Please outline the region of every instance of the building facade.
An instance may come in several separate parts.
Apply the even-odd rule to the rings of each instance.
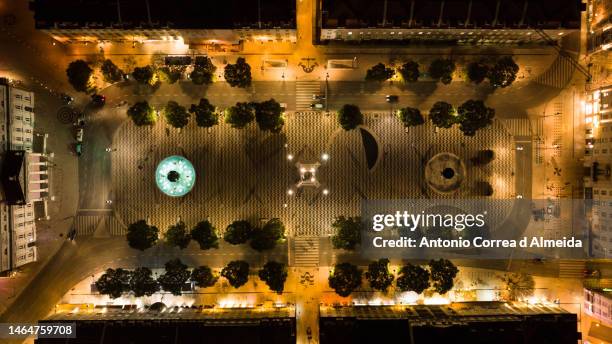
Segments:
[[[48,0],[36,0],[31,3],[31,9],[34,13],[36,28],[51,35],[55,40],[68,43],[103,42],[125,42],[142,43],[152,41],[182,41],[187,44],[236,44],[242,41],[259,41],[296,42],[295,1],[289,0],[228,0],[220,2],[198,2],[183,0],[171,2],[160,0],[140,0],[130,1],[102,0],[94,2],[86,2],[75,0],[54,1]]]
[[[589,237],[589,256],[600,258],[612,258],[612,181],[611,177],[612,161],[612,86],[607,86],[590,92],[586,95],[586,99],[583,111],[585,115],[585,145],[584,176],[585,196],[587,204],[587,221]]]
[[[584,308],[586,313],[590,316],[598,320],[602,323],[608,326],[612,326],[612,291],[608,290],[585,289],[584,290]]]
[[[35,144],[34,121],[35,97],[34,93],[10,85],[6,79],[0,79],[0,159],[1,177],[0,222],[0,272],[6,272],[37,260],[36,237],[36,230],[34,202],[46,201],[49,190],[48,157],[43,153],[36,153]]]

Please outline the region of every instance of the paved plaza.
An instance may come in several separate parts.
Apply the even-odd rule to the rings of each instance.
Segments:
[[[437,134],[430,123],[406,130],[398,119],[387,112],[366,113],[366,122],[360,129],[345,131],[338,126],[335,116],[316,112],[288,113],[285,128],[280,134],[267,134],[258,130],[254,124],[243,130],[233,129],[224,123],[209,130],[197,127],[192,123],[180,131],[169,129],[161,121],[152,127],[137,127],[126,121],[114,136],[113,145],[118,150],[112,153],[112,185],[115,213],[125,225],[145,217],[163,230],[181,218],[190,226],[208,217],[220,230],[236,219],[247,219],[256,222],[279,216],[286,225],[290,236],[324,236],[332,234],[331,222],[337,215],[354,216],[360,214],[361,200],[374,199],[449,198],[478,197],[474,189],[476,182],[487,181],[494,187],[493,198],[506,199],[516,196],[515,178],[530,171],[515,171],[516,152],[514,139],[501,120],[471,138],[463,136],[458,129],[440,129]],[[179,199],[162,194],[155,186],[154,173],[158,163],[169,155],[182,155],[192,162],[196,170],[196,184],[190,193]],[[440,195],[425,184],[424,165],[432,156],[444,152],[454,153],[467,165],[465,178],[457,191]],[[296,187],[300,175],[296,163],[320,164],[315,176],[320,185]],[[375,140],[378,160],[369,168],[361,131],[369,132]],[[472,166],[470,161],[481,149],[493,149],[496,158],[487,166]]]

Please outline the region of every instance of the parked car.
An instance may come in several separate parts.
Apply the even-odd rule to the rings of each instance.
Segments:
[[[96,107],[102,107],[104,106],[106,101],[106,97],[103,95],[94,94],[91,98],[92,102],[92,105]]]
[[[82,143],[78,142],[77,142],[75,146],[75,149],[77,156],[81,156],[82,154]]]
[[[386,102],[389,103],[397,103],[399,99],[400,98],[396,95],[386,95]]]
[[[315,100],[325,100],[325,95],[317,94],[313,94],[312,99]]]

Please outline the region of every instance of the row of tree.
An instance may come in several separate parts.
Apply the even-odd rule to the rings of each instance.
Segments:
[[[250,247],[258,251],[262,251],[274,249],[278,243],[285,239],[285,228],[282,222],[278,218],[274,218],[267,221],[262,227],[253,227],[250,222],[243,220],[239,220],[235,221],[228,226],[224,233],[224,240],[233,245],[243,244],[249,242]],[[180,221],[168,228],[164,234],[164,240],[168,245],[182,249],[186,248],[192,240],[196,241],[202,250],[206,250],[219,247],[218,240],[217,230],[210,221],[206,220],[198,223],[189,230],[184,222]],[[155,226],[150,225],[144,220],[140,220],[133,223],[128,226],[127,240],[130,247],[141,250],[145,250],[156,244],[159,240],[159,229]]]
[[[396,69],[389,67],[382,63],[378,63],[366,72],[365,81],[371,81],[382,82],[393,78],[397,73],[404,82],[417,82],[421,74],[419,70],[419,65],[417,62],[410,60],[400,66]],[[428,67],[427,72],[430,77],[445,84],[450,84],[454,72],[456,68],[454,61],[447,59],[435,59]]]
[[[467,67],[467,75],[470,81],[478,84],[488,78],[491,86],[495,88],[501,88],[509,86],[515,81],[519,68],[511,56],[507,56],[499,59],[490,65],[482,60],[469,63]],[[397,73],[404,82],[416,82],[421,75],[418,63],[410,60],[400,66],[396,69],[389,67],[382,63],[376,64],[366,72],[365,81],[371,81],[382,82],[393,78]],[[454,60],[441,58],[435,60],[428,66],[427,73],[429,77],[444,84],[450,84],[453,78],[453,74],[456,70],[456,66]]]
[[[146,85],[155,85],[160,82],[175,83],[182,78],[186,70],[186,66],[165,66],[157,68],[152,66],[147,65],[142,67],[135,67],[131,73],[132,78],[139,84]],[[88,62],[79,59],[70,63],[66,70],[66,72],[69,82],[77,92],[93,92],[94,88],[92,81],[94,70]],[[249,87],[252,81],[251,68],[244,58],[240,57],[234,64],[227,64],[224,69],[224,77],[226,81],[230,86],[244,88]],[[198,85],[211,84],[214,80],[217,68],[209,57],[203,56],[198,56],[195,60],[193,68],[189,73],[188,77],[194,84]],[[115,83],[124,80],[127,74],[122,70],[110,59],[105,59],[100,66],[100,71],[105,81],[109,83]]]
[[[468,100],[456,109],[451,104],[441,101],[434,104],[429,112],[429,117],[434,125],[440,128],[451,128],[454,124],[459,124],[459,129],[467,136],[474,136],[478,130],[485,128],[491,124],[495,115],[495,110],[485,106],[484,102],[480,100]],[[363,124],[364,117],[358,106],[350,104],[345,104],[337,113],[338,121],[341,127],[346,130],[352,130]],[[425,120],[419,109],[408,107],[398,109],[397,115],[404,125],[406,127],[416,126],[424,124]]]
[[[161,290],[180,296],[186,284],[192,282],[199,288],[207,288],[215,285],[219,278],[209,266],[200,266],[190,270],[180,259],[174,259],[164,263],[165,272],[155,279],[150,268],[140,267],[133,270],[120,269],[108,269],[94,282],[98,292],[113,298],[119,298],[122,294],[131,292],[135,297],[150,296]],[[284,264],[269,260],[258,272],[259,278],[267,284],[272,291],[282,294],[287,276],[287,269]],[[248,262],[238,260],[229,262],[220,272],[220,276],[225,278],[232,287],[239,288],[248,282],[250,268]]]
[[[225,110],[225,121],[234,128],[244,128],[250,123],[255,120],[262,131],[269,131],[273,133],[277,133],[281,131],[285,122],[281,105],[273,99],[270,99],[262,102],[240,102],[232,106]],[[204,127],[209,128],[219,123],[219,113],[216,107],[209,102],[207,98],[201,98],[198,104],[192,104],[188,109],[174,101],[169,101],[162,110],[162,112],[167,122],[173,127],[179,129],[184,128],[188,123],[191,116],[195,116],[196,122],[199,127]],[[146,101],[134,103],[127,111],[127,114],[137,126],[152,125],[156,123],[157,119],[157,111]]]
[[[400,291],[405,292],[410,291],[420,294],[429,289],[441,295],[446,293],[452,289],[454,285],[454,279],[459,271],[455,265],[450,261],[445,259],[431,260],[427,267],[413,265],[409,263],[400,268],[397,279],[394,274],[389,271],[389,259],[383,258],[369,264],[368,269],[365,273],[365,278],[368,282],[371,288],[385,293],[392,286],[394,279],[396,282],[396,288]],[[348,263],[339,263],[334,266],[333,270],[330,274],[328,280],[330,288],[334,289],[337,294],[344,297],[348,296],[356,289],[362,286],[363,271],[355,265]]]
[[[439,128],[451,128],[454,124],[459,124],[459,129],[467,136],[474,136],[477,131],[492,124],[495,113],[494,109],[485,106],[483,102],[479,100],[468,100],[456,109],[451,104],[444,102],[436,102],[429,111],[429,117],[434,125]],[[410,127],[424,124],[425,120],[419,109],[408,107],[398,109],[397,115],[405,127]]]

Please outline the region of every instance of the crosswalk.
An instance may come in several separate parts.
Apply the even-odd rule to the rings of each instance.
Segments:
[[[300,267],[315,267],[319,265],[319,237],[297,237],[292,241],[293,259],[294,259],[293,266]]]
[[[313,94],[320,94],[321,90],[321,86],[319,81],[296,81],[296,111],[310,110],[310,106],[313,102],[312,98]]]
[[[77,215],[75,219],[75,228],[78,236],[105,236],[109,235],[116,236],[124,235],[128,232],[125,227],[114,215],[115,214],[109,212],[108,214],[92,215],[91,214],[85,215]]]
[[[544,85],[556,88],[562,89],[570,82],[574,72],[576,68],[574,66],[570,60],[570,56],[564,56],[563,54],[559,54],[558,56],[551,66],[547,71],[535,78],[534,82]]]
[[[515,137],[519,136],[532,137],[532,130],[530,121],[528,119],[518,118],[510,118],[508,119],[501,119],[502,124],[506,127],[506,129],[511,135]]]
[[[559,260],[559,278],[583,278],[585,267],[586,269],[586,260]]]

